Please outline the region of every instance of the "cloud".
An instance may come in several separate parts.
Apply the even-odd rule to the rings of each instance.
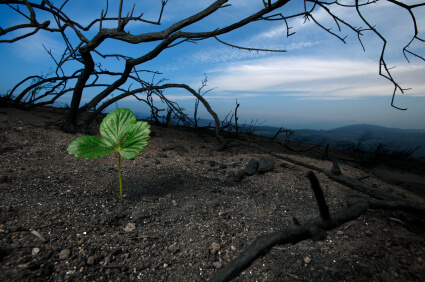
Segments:
[[[225,64],[209,72],[209,83],[215,87],[217,95],[221,93],[227,93],[234,96],[244,94],[270,96],[295,96],[301,99],[314,99],[318,100],[355,99],[363,97],[380,96],[387,96],[392,94],[393,86],[389,81],[378,75],[378,65],[376,61],[364,61],[334,58],[330,59],[310,57],[297,58],[293,57],[274,57],[249,60],[241,62]],[[396,79],[402,85],[414,88],[406,94],[414,96],[425,96],[425,89],[421,78],[425,73],[425,65],[408,65],[397,68]]]
[[[22,59],[27,62],[33,63],[39,61],[44,61],[47,59],[51,59],[50,55],[46,51],[43,46],[44,45],[47,50],[51,51],[53,55],[57,58],[63,53],[64,49],[64,43],[57,40],[52,36],[45,32],[41,31],[31,36],[13,43],[15,47],[12,49],[16,56]]]

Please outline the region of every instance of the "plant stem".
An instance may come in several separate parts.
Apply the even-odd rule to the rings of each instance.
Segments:
[[[119,160],[118,175],[119,179],[120,193],[120,198],[121,202],[123,200],[122,193],[122,189],[121,174],[121,156],[122,155],[118,154],[119,156]]]

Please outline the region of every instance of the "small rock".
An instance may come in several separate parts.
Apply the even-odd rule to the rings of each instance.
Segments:
[[[233,177],[234,181],[239,182],[241,182],[245,175],[245,172],[240,170],[233,174]],[[230,172],[229,173],[230,175]]]
[[[173,207],[174,206],[178,206],[178,202],[177,204],[176,200],[172,200]]]
[[[289,166],[289,164],[285,163],[282,162],[280,165],[282,168],[288,168]]]
[[[273,170],[275,164],[275,160],[272,158],[267,157],[265,158],[261,158],[258,162],[258,166],[257,173],[265,173],[269,172]]]
[[[258,167],[258,161],[252,158],[248,163],[246,167],[245,168],[245,174],[249,176],[250,176],[254,175],[257,171]]]
[[[177,155],[182,156],[188,155],[187,154],[187,153],[183,151],[176,151],[177,153]]]
[[[172,244],[174,245],[171,245],[167,248],[169,252],[173,253],[173,254],[177,252],[178,252],[179,249],[176,244]]]
[[[105,258],[104,265],[106,265],[110,263],[111,261],[112,263],[112,255],[111,254],[109,255]]]
[[[227,213],[223,211],[221,211],[217,214],[220,216],[224,216],[228,214]]]
[[[124,231],[126,232],[130,232],[135,230],[136,228],[135,223],[129,223],[125,226]]]
[[[211,254],[215,254],[220,250],[221,246],[219,243],[213,242],[211,245]]]
[[[164,153],[161,152],[156,155],[158,157],[165,158],[169,157]]]
[[[37,255],[40,251],[40,249],[38,248],[33,248],[31,253],[33,254],[31,255]]]
[[[95,264],[95,260],[94,256],[90,256],[87,260],[87,264],[91,266]]]
[[[210,166],[211,167],[212,167],[216,166],[216,162],[214,161],[210,161],[208,162]]]
[[[223,266],[221,262],[214,262],[213,265],[216,269],[219,269],[223,267],[221,266]]]
[[[32,234],[39,238],[41,241],[46,242],[47,240],[42,234],[35,230],[32,230],[31,233]]]
[[[174,145],[167,145],[169,146],[165,146],[160,149],[163,151],[173,150],[174,149]]]
[[[390,272],[392,273],[393,277],[398,278],[399,276],[399,274],[395,271]]]
[[[343,235],[345,233],[342,231],[337,231],[337,235]]]
[[[59,254],[59,258],[60,260],[64,260],[70,258],[71,253],[70,249],[66,249],[62,250]]]
[[[305,257],[304,260],[305,263],[307,264],[311,262],[311,258],[309,257]]]

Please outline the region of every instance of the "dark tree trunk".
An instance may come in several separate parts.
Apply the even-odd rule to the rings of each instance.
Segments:
[[[70,108],[65,121],[62,127],[63,131],[72,133],[78,131],[79,127],[77,123],[78,112],[83,92],[86,84],[91,75],[94,70],[95,65],[93,60],[89,51],[84,52],[80,50],[81,56],[83,59],[85,67],[81,74],[79,75],[72,98]]]

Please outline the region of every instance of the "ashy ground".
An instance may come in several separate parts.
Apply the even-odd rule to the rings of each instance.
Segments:
[[[0,114],[0,281],[126,281],[139,279],[143,281],[206,281],[241,253],[259,236],[292,226],[294,216],[301,224],[318,215],[318,208],[306,176],[307,168],[277,159],[252,147],[238,145],[222,150],[220,145],[211,135],[183,128],[152,126],[152,137],[145,151],[133,161],[123,160],[123,181],[124,201],[120,202],[117,171],[118,159],[116,155],[91,160],[77,159],[66,152],[67,145],[82,134],[65,134],[58,129],[65,112],[59,109],[44,108],[26,112],[11,108],[1,108]],[[397,211],[370,210],[364,215],[329,232],[326,240],[315,242],[307,240],[294,245],[277,246],[239,275],[234,281],[423,281],[425,274],[425,220],[423,216]],[[330,150],[329,157],[339,162],[342,173],[354,179],[358,179],[376,189],[419,204],[425,204],[425,165],[423,160],[398,160],[379,162],[372,156],[358,153]],[[245,141],[256,144],[274,153],[322,168],[332,169],[332,162],[322,160],[324,149],[318,147],[303,153],[296,153],[264,137],[244,137]],[[368,197],[330,180],[323,173],[316,173],[331,211],[347,208],[347,199],[354,197]],[[275,164],[270,172],[246,175],[245,171],[250,159],[272,158]],[[300,151],[313,146],[304,144],[288,144],[293,150]],[[95,126],[91,134],[97,134]]]

